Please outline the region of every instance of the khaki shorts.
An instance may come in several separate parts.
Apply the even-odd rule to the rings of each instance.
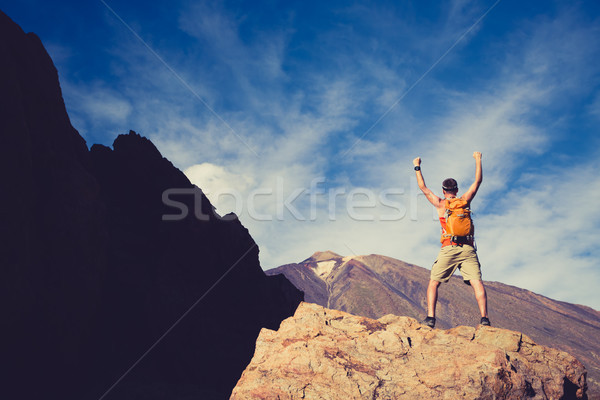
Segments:
[[[466,284],[471,280],[481,280],[481,274],[480,265],[476,251],[472,246],[468,245],[457,246],[453,245],[449,245],[441,248],[437,258],[432,267],[430,279],[436,281],[443,282],[447,282],[457,269],[459,269]]]

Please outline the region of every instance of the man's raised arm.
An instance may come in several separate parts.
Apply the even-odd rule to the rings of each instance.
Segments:
[[[476,162],[476,168],[475,181],[467,191],[461,198],[469,202],[473,199],[477,192],[482,182],[482,156],[481,152],[474,152],[473,156]]]
[[[421,159],[422,158],[418,157],[413,160],[413,164],[415,167],[416,174],[418,186],[425,195],[428,200],[437,208],[441,207],[442,199],[437,196],[428,188],[427,189],[420,167],[421,163]]]

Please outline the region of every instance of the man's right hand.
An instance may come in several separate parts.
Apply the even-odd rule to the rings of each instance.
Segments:
[[[420,166],[421,162],[421,158],[419,157],[418,157],[413,160],[413,165],[416,166]]]
[[[475,151],[477,152],[474,152],[473,156],[475,159],[476,160],[481,160],[482,156],[482,154],[483,153]]]

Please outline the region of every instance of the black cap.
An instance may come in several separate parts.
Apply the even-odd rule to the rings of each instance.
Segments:
[[[454,191],[458,190],[458,186],[456,180],[452,178],[447,178],[449,179],[445,179],[442,184],[442,189],[446,191]]]

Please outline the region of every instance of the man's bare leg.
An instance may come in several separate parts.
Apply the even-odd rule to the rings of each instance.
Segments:
[[[487,310],[487,297],[486,293],[485,288],[481,280],[471,280],[470,283],[475,293],[475,296],[480,310],[481,316],[486,318],[488,317]]]
[[[438,292],[438,288],[440,284],[440,282],[434,280],[430,280],[427,291],[428,314],[426,315],[429,317],[435,317],[436,308]]]

